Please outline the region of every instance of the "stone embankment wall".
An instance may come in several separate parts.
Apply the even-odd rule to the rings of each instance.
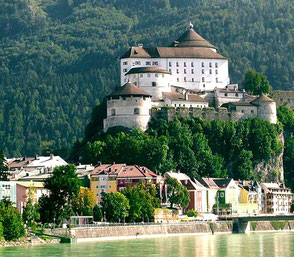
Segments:
[[[202,233],[206,234],[219,233],[232,233],[232,222],[217,222],[215,223],[202,223],[180,224],[166,224],[154,225],[116,226],[99,227],[89,228],[77,228],[71,229],[71,236],[78,239],[81,238],[92,238],[115,237],[129,237],[144,236],[157,235],[180,234],[189,234]]]
[[[294,221],[259,221],[257,222],[251,222],[251,229],[250,227],[251,232],[255,232],[270,231],[294,231]]]

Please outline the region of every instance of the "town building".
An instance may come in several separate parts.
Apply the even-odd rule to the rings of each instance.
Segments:
[[[128,186],[132,186],[138,183],[143,182],[149,184],[156,184],[161,182],[161,176],[156,174],[150,170],[148,168],[136,165],[116,164],[101,164],[94,169],[91,173],[90,186],[92,192],[94,192],[96,198],[96,202],[99,203],[101,200],[101,193],[103,192],[107,193],[120,191]]]
[[[202,185],[199,182],[197,183],[190,179],[186,174],[177,172],[169,172],[165,173],[165,177],[170,177],[175,179],[184,186],[186,187],[189,192],[190,200],[187,209],[197,210],[199,213],[206,212],[207,212],[207,189]]]
[[[264,212],[270,214],[286,214],[290,213],[291,209],[292,198],[292,194],[290,189],[285,187],[284,185],[280,185],[276,183],[261,183],[261,185],[264,191]]]

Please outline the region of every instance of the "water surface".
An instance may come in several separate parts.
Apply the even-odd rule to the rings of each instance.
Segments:
[[[93,257],[114,257],[116,256],[125,257],[140,256],[138,257],[153,256],[170,257],[177,256],[190,257],[188,256],[211,257],[255,257],[259,256],[274,257],[283,257],[294,256],[294,233],[288,233],[282,232],[280,233],[251,233],[250,235],[240,234],[203,235],[191,236],[173,236],[157,238],[140,239],[108,241],[103,241],[87,243],[43,245],[28,247],[14,247],[0,248],[0,257]]]

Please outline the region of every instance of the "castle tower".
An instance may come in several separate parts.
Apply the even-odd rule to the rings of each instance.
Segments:
[[[151,101],[151,96],[150,94],[131,83],[127,83],[123,86],[118,88],[112,93],[107,97],[107,117],[104,121],[104,132],[106,132],[109,128],[118,126],[122,127],[133,128],[139,128],[144,131],[147,129],[147,126],[150,119]]]
[[[141,67],[137,68],[132,68],[126,75],[129,82],[133,83],[147,92],[155,99],[161,99],[162,97],[162,92],[171,92],[171,88],[170,84],[171,78],[171,72],[170,72],[164,68],[158,67]]]
[[[261,118],[262,119],[268,120],[271,123],[275,124],[277,123],[277,119],[276,102],[267,96],[263,94],[260,95],[260,96],[251,102],[251,104],[257,106],[257,116]]]

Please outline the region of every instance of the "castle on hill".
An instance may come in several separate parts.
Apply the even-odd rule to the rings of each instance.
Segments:
[[[113,127],[118,126],[146,130],[148,123],[152,117],[159,117],[169,119],[173,119],[175,115],[196,116],[208,119],[239,120],[255,117],[259,117],[273,123],[277,123],[276,106],[275,101],[264,95],[256,96],[250,95],[239,89],[237,84],[230,84],[230,80],[228,68],[228,59],[221,55],[214,46],[194,31],[192,23],[188,29],[175,41],[167,47],[157,47],[145,48],[141,43],[136,47],[132,47],[120,58],[121,74],[121,86],[107,97],[107,117],[104,121],[104,132]]]

